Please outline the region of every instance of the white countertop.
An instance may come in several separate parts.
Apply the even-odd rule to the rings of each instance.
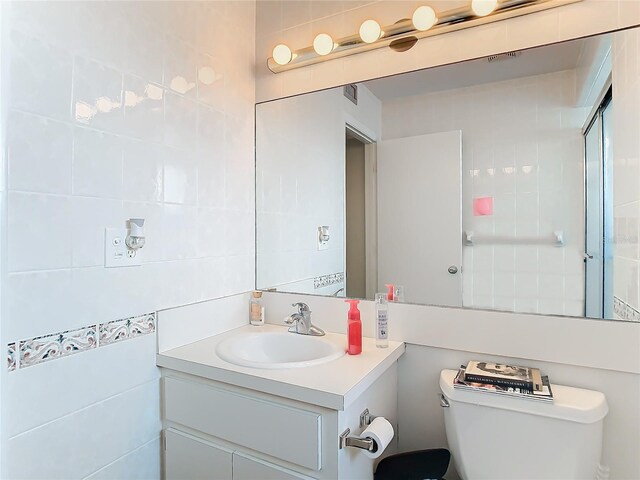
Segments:
[[[277,369],[263,369],[238,366],[225,361],[218,357],[215,352],[219,342],[231,336],[246,332],[255,332],[259,329],[266,332],[279,332],[286,331],[286,327],[265,324],[260,327],[248,325],[180,347],[157,354],[157,366],[222,382],[337,410],[343,410],[362,393],[404,353],[405,347],[403,342],[389,341],[389,348],[377,348],[373,338],[363,337],[362,354],[354,356],[346,354],[338,359],[321,365],[299,368]],[[328,333],[322,339],[342,346],[346,351],[347,341],[345,335]]]

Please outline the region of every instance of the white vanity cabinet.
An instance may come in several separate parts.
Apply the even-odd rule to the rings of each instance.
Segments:
[[[172,428],[168,428],[163,431],[164,449],[164,478],[169,479],[209,479],[216,478],[228,480],[232,479],[232,463],[233,451],[217,445],[202,438],[197,437]]]
[[[233,480],[285,480],[308,479],[312,478],[284,468],[268,462],[254,458],[240,452],[234,452],[233,457]]]
[[[242,327],[186,345],[158,353],[156,361],[162,372],[163,476],[164,480],[227,479],[239,480],[338,479],[372,479],[375,460],[366,456],[363,451],[353,447],[339,448],[341,433],[349,428],[351,436],[359,436],[364,427],[360,425],[360,416],[366,408],[374,416],[384,416],[397,428],[397,361],[406,349],[403,343],[390,341],[387,349],[376,348],[375,339],[363,338],[363,353],[356,356],[345,355],[321,364],[296,368],[253,368],[232,364],[221,359],[216,353],[218,344],[236,335],[284,332],[291,336],[284,327],[265,325],[257,329],[251,326]],[[328,332],[321,341],[334,343],[341,350],[346,344],[346,336]],[[397,435],[383,454],[387,455],[396,451]]]
[[[201,480],[209,479],[224,480],[285,480],[306,479],[310,478],[279,466],[250,456],[241,452],[228,449],[210,442],[202,438],[182,432],[173,428],[166,428],[164,432],[164,478],[169,479],[178,479]]]
[[[164,368],[162,370],[163,434],[164,438],[163,469],[165,480],[192,479],[274,480],[303,479],[372,478],[374,461],[355,448],[339,449],[339,434],[349,427],[353,436],[360,434],[360,415],[366,407],[374,415],[383,415],[396,426],[397,394],[397,364],[395,361],[343,410],[291,399]],[[384,454],[395,452],[395,440]]]

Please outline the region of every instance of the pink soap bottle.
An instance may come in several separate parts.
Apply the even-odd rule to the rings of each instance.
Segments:
[[[387,288],[387,299],[389,302],[393,302],[394,300],[394,285],[392,284],[385,284],[385,285]]]
[[[348,314],[348,348],[347,353],[350,355],[359,355],[362,351],[362,327],[360,315],[360,312],[357,306],[360,300],[344,300],[351,305]]]

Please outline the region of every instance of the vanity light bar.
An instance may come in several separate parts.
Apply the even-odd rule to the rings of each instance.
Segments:
[[[414,25],[412,19],[406,18],[398,21],[392,25],[381,28],[380,38],[367,44],[358,33],[334,41],[334,49],[330,52],[319,55],[312,45],[292,52],[286,45],[278,45],[273,54],[279,53],[279,63],[271,56],[267,61],[268,67],[274,74],[328,60],[364,52],[388,46],[397,51],[405,51],[412,47],[419,39],[472,27],[582,1],[583,0],[503,0],[498,2],[497,6],[493,12],[483,16],[478,16],[472,8],[471,4],[467,7],[449,10],[441,13],[432,27],[426,30],[418,30]],[[287,52],[283,59],[282,52],[285,48]],[[281,52],[275,52],[279,48]]]

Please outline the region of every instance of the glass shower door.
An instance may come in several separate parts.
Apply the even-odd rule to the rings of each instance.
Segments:
[[[612,124],[611,112],[612,108],[611,93],[605,97],[585,133],[585,254],[585,316],[595,318],[613,318],[612,277],[612,223],[613,219],[612,182],[612,140],[611,136]]]

